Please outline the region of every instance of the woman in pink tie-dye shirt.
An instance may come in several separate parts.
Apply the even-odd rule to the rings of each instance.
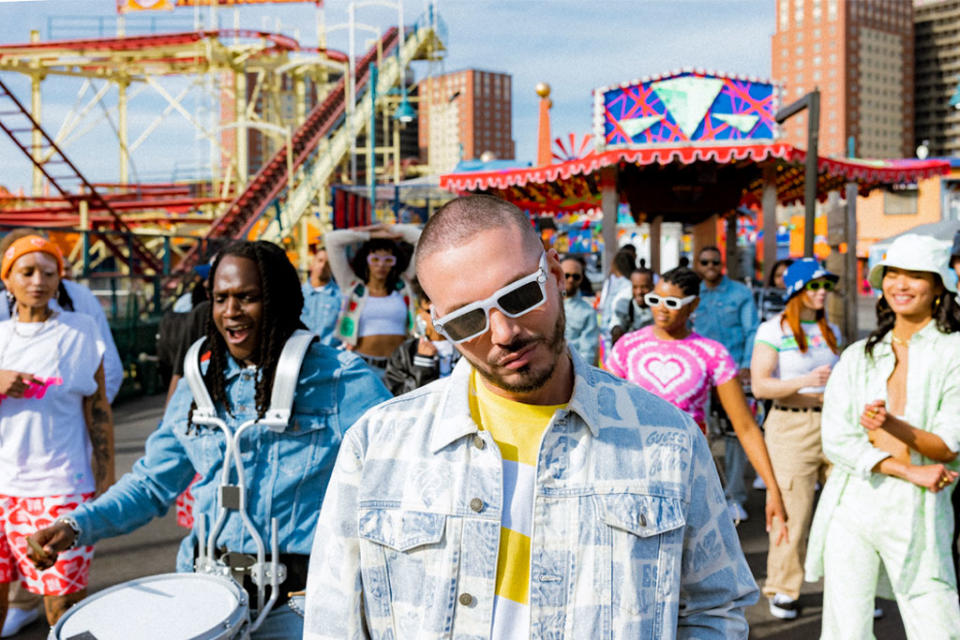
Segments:
[[[711,387],[716,387],[719,398],[751,463],[767,485],[766,526],[770,530],[773,517],[780,517],[785,524],[787,518],[762,434],[748,406],[739,381],[737,366],[724,346],[692,331],[687,322],[699,303],[700,277],[691,269],[681,267],[663,273],[654,291],[644,298],[653,312],[654,324],[623,336],[613,347],[606,363],[609,370],[670,402],[691,415],[705,433],[705,409]],[[777,543],[788,537],[785,526]]]

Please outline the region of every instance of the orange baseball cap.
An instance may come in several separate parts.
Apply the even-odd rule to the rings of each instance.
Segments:
[[[63,258],[58,246],[52,242],[38,235],[29,235],[16,240],[6,251],[3,255],[2,264],[0,268],[0,278],[6,279],[13,265],[21,256],[34,252],[41,252],[49,254],[56,259],[58,266],[58,273],[62,274],[64,267]]]

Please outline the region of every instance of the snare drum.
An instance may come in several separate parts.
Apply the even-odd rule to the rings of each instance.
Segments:
[[[81,601],[68,610],[51,630],[48,640],[66,640],[72,638],[95,638],[99,640],[225,640],[238,637],[248,618],[249,607],[246,594],[237,583],[226,578],[202,574],[172,573],[135,579],[101,591]]]

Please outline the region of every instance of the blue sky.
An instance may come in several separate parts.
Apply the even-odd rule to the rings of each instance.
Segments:
[[[552,133],[554,137],[571,132],[582,135],[591,129],[591,89],[690,66],[766,78],[770,75],[770,39],[774,29],[775,11],[774,0],[511,0],[439,0],[440,12],[448,28],[447,57],[437,71],[476,68],[513,74],[513,122],[518,158],[529,161],[535,156],[537,103],[534,86],[543,80],[553,87]],[[92,17],[103,16],[109,32],[116,0],[44,0],[25,2],[0,1],[0,43],[27,42],[30,29],[39,29],[42,38],[79,36],[77,24],[70,17],[82,17],[92,26]],[[181,171],[196,170],[208,157],[204,146],[178,118],[171,118],[134,156],[135,171],[145,179],[168,180],[175,167]],[[303,44],[316,44],[315,11],[310,4],[245,7],[237,11],[243,27],[274,29],[279,22],[282,32],[298,36]],[[66,152],[92,180],[108,181],[117,179],[116,147],[107,125],[101,124],[67,146]],[[44,121],[55,132],[76,99],[80,82],[54,77],[44,83]],[[0,183],[12,190],[29,186],[29,165],[5,139],[0,142]],[[130,101],[130,135],[133,140],[164,105],[147,92]],[[383,7],[359,8],[357,20],[384,27],[396,20],[396,11]],[[327,24],[347,22],[346,1],[326,0]],[[29,86],[18,74],[2,73],[0,77],[14,89],[21,101],[29,102]],[[149,12],[189,27],[195,10],[181,9],[171,13]],[[423,0],[405,0],[405,17],[410,23],[423,11]],[[331,34],[330,47],[347,50],[346,32]],[[220,10],[221,24],[232,25],[234,10]],[[419,77],[427,72],[426,64],[414,67]]]

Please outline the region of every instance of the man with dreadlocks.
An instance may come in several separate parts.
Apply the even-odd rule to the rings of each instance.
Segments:
[[[260,531],[265,532],[272,517],[278,520],[280,560],[288,570],[278,603],[253,637],[258,640],[301,637],[303,620],[287,606],[281,606],[288,592],[304,588],[308,558],[318,512],[344,432],[370,407],[391,396],[378,378],[357,356],[313,342],[301,365],[290,424],[279,434],[260,424],[245,433],[240,443],[247,480],[247,511]],[[200,371],[219,416],[234,431],[242,422],[265,416],[282,347],[295,330],[303,327],[300,317],[303,300],[297,273],[280,247],[261,241],[235,243],[222,251],[211,268],[211,311]],[[148,438],[144,457],[106,493],[32,536],[51,557],[74,544],[89,545],[100,539],[127,533],[164,513],[197,473],[201,477],[193,487],[196,521],[205,521],[208,532],[217,513],[217,490],[224,457],[225,438],[219,429],[192,424],[193,398],[185,379],[173,394],[159,428]],[[239,513],[231,510],[215,544],[220,553],[256,554],[254,543],[244,531]],[[176,565],[179,571],[192,572],[199,535],[197,524],[181,545]]]

